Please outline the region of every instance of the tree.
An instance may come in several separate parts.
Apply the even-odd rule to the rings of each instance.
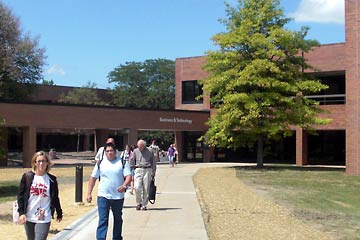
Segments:
[[[43,85],[55,86],[55,84],[53,80],[47,80],[43,79],[42,82]]]
[[[171,131],[151,130],[142,130],[138,131],[138,138],[141,139],[145,140],[149,146],[151,144],[152,140],[156,140],[156,142],[160,149],[164,150],[166,151],[170,145],[171,143],[172,145],[175,141],[174,131]]]
[[[326,124],[330,120],[318,118],[320,110],[316,101],[306,98],[309,94],[318,92],[327,87],[303,71],[312,68],[300,54],[306,52],[319,45],[317,41],[305,39],[308,29],[304,27],[299,31],[292,31],[285,29],[285,25],[292,19],[285,18],[277,0],[238,0],[238,6],[235,8],[226,3],[227,18],[223,22],[227,28],[227,32],[217,34],[212,38],[215,44],[219,46],[219,50],[207,51],[205,69],[210,75],[203,81],[204,87],[204,94],[210,94],[215,113],[208,122],[209,128],[204,137],[208,144],[226,148],[238,148],[242,146],[251,146],[257,143],[257,165],[262,168],[263,160],[264,144],[266,140],[292,134],[290,126],[299,126],[307,130],[311,130],[314,124]]]
[[[38,38],[32,39],[30,38],[29,34],[23,34],[20,29],[20,22],[18,18],[13,15],[10,9],[9,9],[0,2],[0,81],[0,99],[5,100],[18,100],[23,99],[30,95],[36,84],[42,77],[42,69],[45,57],[44,54],[45,50],[41,48],[38,48]]]
[[[94,83],[89,82],[84,86],[80,88],[76,88],[66,94],[61,94],[59,100],[60,103],[74,104],[95,105],[100,105],[104,106],[105,105],[109,105],[109,103],[107,103],[101,100],[98,96],[96,90],[96,84]]]
[[[109,73],[108,78],[110,83],[115,83],[116,85],[113,92],[114,102],[116,105],[124,107],[146,108],[157,109],[174,109],[174,97],[175,61],[164,59],[150,59],[143,62],[126,62],[123,66],[122,64]]]

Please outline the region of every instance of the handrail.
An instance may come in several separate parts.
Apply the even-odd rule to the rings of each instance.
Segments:
[[[345,104],[346,102],[346,94],[329,94],[327,95],[312,95],[306,96],[307,98],[316,100],[317,101],[322,105],[340,104]]]
[[[324,105],[341,104],[345,104],[346,102],[346,94],[329,94],[325,95],[308,95],[304,97],[315,100],[319,102],[321,104],[319,105]],[[223,101],[219,100],[215,102],[217,103],[221,103]],[[211,105],[211,109],[214,105],[214,104],[213,102]]]

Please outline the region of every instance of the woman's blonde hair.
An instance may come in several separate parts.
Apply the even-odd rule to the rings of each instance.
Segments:
[[[34,171],[36,171],[36,160],[38,156],[44,156],[46,160],[48,163],[46,168],[46,172],[49,172],[53,164],[52,163],[50,159],[47,154],[43,151],[39,151],[35,153],[32,158],[31,164]]]

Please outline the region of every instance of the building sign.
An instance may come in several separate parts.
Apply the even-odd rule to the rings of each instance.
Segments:
[[[192,124],[192,120],[191,119],[187,119],[177,118],[176,117],[172,118],[164,118],[160,117],[160,122],[173,123],[177,123]]]

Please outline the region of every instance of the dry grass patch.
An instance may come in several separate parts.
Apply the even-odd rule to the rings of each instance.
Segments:
[[[57,168],[51,169],[51,173],[57,176],[59,183],[60,199],[63,211],[63,220],[59,223],[54,220],[52,221],[50,229],[49,238],[53,236],[57,233],[62,230],[80,217],[85,214],[96,206],[96,198],[91,204],[77,205],[75,204],[75,167],[69,167]],[[16,199],[16,192],[11,200],[0,204],[0,233],[1,239],[26,239],[25,231],[23,225],[17,225],[12,222],[12,201]],[[17,168],[4,168],[0,170],[0,182],[10,182],[15,181],[19,182],[22,174],[31,169]],[[83,171],[83,201],[86,202],[87,182],[93,168],[92,166],[84,166]],[[96,193],[98,189],[94,189],[93,193]]]
[[[308,225],[292,216],[288,210],[258,195],[251,190],[236,177],[236,171],[232,168],[203,168],[196,173],[193,178],[197,191],[209,237],[210,240],[220,239],[224,240],[243,239],[287,239],[302,239],[306,240],[313,239],[331,239],[328,235]]]

